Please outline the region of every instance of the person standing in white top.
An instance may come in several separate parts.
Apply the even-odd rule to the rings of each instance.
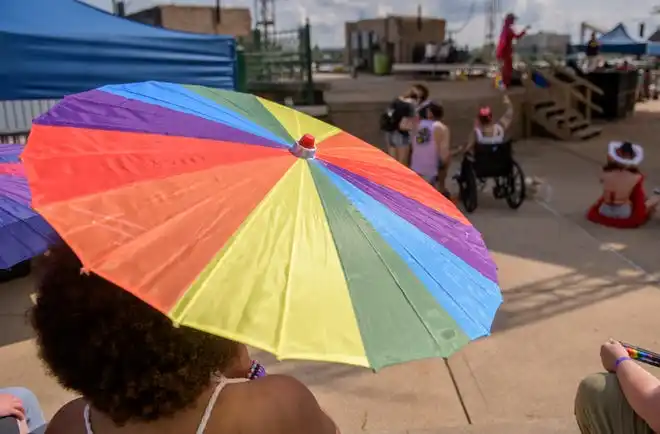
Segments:
[[[434,63],[436,62],[437,50],[437,46],[434,42],[430,41],[432,42],[427,43],[425,47],[425,61],[428,63]]]
[[[449,148],[450,134],[449,128],[442,121],[444,111],[442,106],[430,101],[420,112],[420,120],[415,130],[415,134],[412,144],[411,169],[445,195],[448,195],[445,183],[450,156]]]

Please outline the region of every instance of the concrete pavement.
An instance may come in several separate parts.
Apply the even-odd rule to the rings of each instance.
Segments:
[[[635,231],[619,231],[596,227],[585,221],[582,214],[599,193],[597,176],[609,137],[630,138],[646,145],[649,172],[660,167],[660,149],[650,142],[660,134],[660,125],[653,126],[655,106],[650,106],[651,115],[639,115],[627,123],[606,128],[606,136],[587,143],[530,142],[517,145],[517,157],[528,174],[545,178],[555,191],[548,205],[529,201],[518,211],[510,211],[504,203],[484,197],[470,220],[481,230],[498,264],[505,301],[498,315],[492,337],[473,343],[449,360],[450,371],[442,360],[427,360],[388,368],[376,374],[358,368],[318,363],[288,362],[277,363],[265,355],[258,355],[268,363],[269,371],[294,375],[311,387],[323,407],[335,418],[344,433],[381,432],[421,434],[470,433],[546,434],[576,431],[572,419],[572,401],[578,379],[599,368],[598,345],[610,336],[651,348],[660,348],[658,310],[660,294],[655,282],[660,274],[660,254],[657,243],[660,227],[658,221]],[[37,360],[23,314],[30,305],[31,282],[27,279],[0,286],[0,385],[26,385],[37,392],[49,416],[70,396],[45,375]]]

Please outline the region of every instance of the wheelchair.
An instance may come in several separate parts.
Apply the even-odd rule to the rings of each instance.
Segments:
[[[512,141],[509,140],[501,144],[495,145],[476,144],[472,155],[464,155],[461,165],[461,172],[454,177],[459,187],[460,200],[468,213],[475,211],[478,205],[478,192],[485,186],[488,179],[494,179],[495,185],[493,189],[493,196],[497,199],[505,199],[510,209],[518,209],[524,201],[526,195],[525,176],[520,166],[513,158]]]

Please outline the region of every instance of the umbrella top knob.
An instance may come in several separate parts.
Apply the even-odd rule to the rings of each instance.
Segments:
[[[298,143],[304,148],[307,149],[314,149],[315,147],[315,137],[310,134],[304,134],[300,139]]]
[[[304,134],[294,145],[291,149],[292,154],[299,158],[310,159],[315,158],[316,148],[316,142],[315,137],[309,134]]]

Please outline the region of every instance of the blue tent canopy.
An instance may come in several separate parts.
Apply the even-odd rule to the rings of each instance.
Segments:
[[[76,0],[22,0],[4,2],[0,16],[0,100],[39,99],[57,98],[109,84],[153,80],[202,85],[228,89],[234,88],[236,67],[234,38],[226,36],[206,35],[174,31],[150,26],[112,15]]]
[[[647,50],[647,54],[651,55],[652,56],[660,56],[660,43],[656,42],[649,42],[648,45]]]
[[[647,48],[647,42],[638,40],[629,35],[624,25],[620,23],[610,31],[602,35],[598,39],[601,53],[610,53],[636,55],[641,55],[646,54]],[[586,48],[585,44],[578,47],[582,50]]]

